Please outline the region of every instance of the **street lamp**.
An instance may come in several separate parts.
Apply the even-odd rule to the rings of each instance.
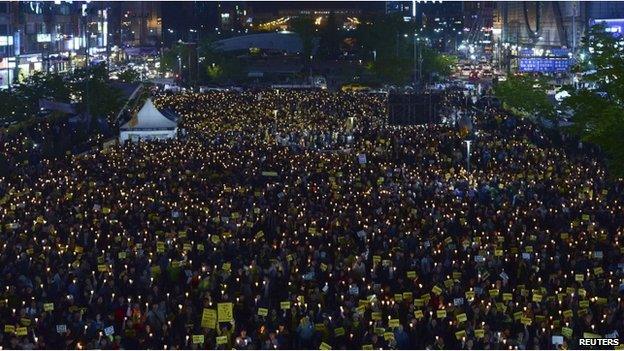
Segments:
[[[464,142],[466,145],[466,153],[467,151],[466,158],[467,168],[467,172],[470,173],[470,153],[472,140],[464,140]]]

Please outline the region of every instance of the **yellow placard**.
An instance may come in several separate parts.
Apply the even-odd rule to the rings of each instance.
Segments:
[[[280,308],[283,310],[287,310],[291,308],[291,304],[290,301],[284,301],[280,302]]]
[[[399,319],[390,319],[388,322],[389,329],[390,328],[396,328],[400,326],[400,322]]]
[[[424,318],[424,314],[422,310],[415,310],[414,312],[414,316],[417,320],[418,319]]]
[[[467,321],[467,317],[466,313],[461,313],[463,314],[458,314],[457,317],[458,322],[463,322]]]
[[[222,266],[222,270],[226,272],[230,272],[231,270],[231,263],[229,262],[224,262]]]
[[[15,329],[15,334],[18,336],[26,336],[28,334],[27,327],[19,327]]]
[[[447,311],[445,310],[437,310],[436,313],[437,318],[441,319],[442,318],[446,318],[447,316]]]
[[[195,344],[199,344],[204,343],[204,335],[193,335],[192,338],[192,343]]]
[[[223,345],[227,344],[228,340],[228,337],[226,336],[217,336],[216,339],[216,344],[219,345]]]
[[[217,311],[213,309],[209,309],[205,308],[203,310],[201,322],[201,327],[204,328],[209,328],[214,329],[216,328],[217,318]]]
[[[258,312],[256,313],[260,316],[264,316],[265,318],[268,314],[268,309],[266,308],[258,308]]]
[[[601,335],[589,332],[584,332],[583,334],[583,338],[602,338],[602,336]]]
[[[475,337],[478,338],[484,338],[484,329],[475,329],[474,332]]]
[[[233,305],[230,301],[226,303],[218,303],[217,307],[218,317],[218,322],[229,322],[234,320],[233,315]]]
[[[321,350],[330,350],[332,349],[331,345],[328,344],[324,342],[322,342],[319,348]]]

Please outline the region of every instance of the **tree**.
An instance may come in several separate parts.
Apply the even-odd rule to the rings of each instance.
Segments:
[[[202,67],[204,68],[199,71],[205,74],[201,79],[213,83],[221,83],[229,81],[238,81],[245,78],[247,73],[247,63],[242,59],[237,57],[235,53],[229,53],[220,51],[214,47],[213,39],[207,39],[198,47],[198,52]]]
[[[210,80],[217,81],[221,79],[223,75],[223,69],[219,64],[218,66],[215,62],[212,63],[206,67],[207,73]]]
[[[289,20],[290,27],[294,32],[298,34],[302,42],[302,53],[304,62],[309,63],[312,55],[312,51],[314,46],[314,37],[315,31],[314,22],[312,18],[308,17],[299,17]]]
[[[406,23],[401,16],[395,15],[388,16],[378,16],[368,19],[364,19],[356,31],[355,36],[360,48],[360,56],[364,58],[367,63],[366,66],[371,68],[367,71],[376,76],[376,79],[382,82],[402,85],[410,80],[413,69],[413,47],[410,38],[414,28],[411,23]],[[408,38],[404,38],[407,34]]]
[[[433,80],[433,77],[445,77],[451,74],[458,61],[456,56],[440,54],[440,53],[430,47],[421,45],[423,64],[422,62],[423,75],[429,80]]]
[[[624,73],[624,44],[608,33],[602,25],[591,27],[582,43],[581,58],[577,70],[584,72],[584,79],[594,84],[596,88],[591,90],[586,88],[571,92],[569,97],[565,100],[565,105],[573,112],[572,119],[573,123],[569,130],[583,140],[599,146],[606,154],[612,175],[616,177],[624,176],[624,81],[622,77]]]
[[[357,30],[355,35],[361,50],[360,54],[367,62],[367,66],[371,67],[370,72],[377,75],[380,81],[396,84],[404,84],[410,81],[412,74],[416,73],[417,62],[414,61],[422,58],[422,78],[427,81],[437,76],[448,76],[452,71],[452,67],[456,62],[456,58],[442,54],[419,41],[415,40],[416,28],[413,22],[407,22],[399,15],[391,15],[389,16],[380,16],[364,20]],[[414,55],[419,51],[419,55]]]
[[[494,93],[505,106],[527,116],[542,118],[553,118],[555,115],[554,106],[549,100],[546,91],[547,83],[545,79],[526,75],[520,76],[510,76],[506,81],[498,83],[494,88]]]
[[[120,82],[129,83],[137,82],[139,80],[140,76],[139,72],[131,68],[128,68],[118,74],[118,79]]]
[[[172,71],[177,71],[178,67],[178,53],[175,47],[171,49],[163,52],[160,61],[160,71],[164,73]]]
[[[319,43],[318,54],[319,58],[324,59],[333,59],[337,58],[340,54],[340,47],[341,37],[338,29],[338,25],[335,14],[331,12],[328,17],[325,26],[322,28]]]
[[[577,68],[584,73],[584,80],[594,83],[599,89],[599,91],[606,92],[610,100],[620,105],[624,104],[624,80],[620,78],[624,76],[624,43],[605,31],[605,27],[601,24],[591,27],[582,42],[580,59]]]
[[[121,92],[110,84],[108,72],[104,63],[101,64],[76,70],[68,79],[71,83],[72,92],[77,98],[79,110],[85,112],[88,118],[87,128],[90,132],[94,127],[92,116],[96,118],[111,118],[116,112],[120,110],[123,104]]]

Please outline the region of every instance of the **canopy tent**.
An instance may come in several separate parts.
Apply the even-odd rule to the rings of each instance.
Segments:
[[[141,140],[164,139],[175,138],[177,133],[177,123],[174,121],[175,117],[167,112],[167,116],[157,109],[150,98],[148,98],[138,113],[120,128],[120,134],[119,139],[122,143],[127,140],[136,141]]]

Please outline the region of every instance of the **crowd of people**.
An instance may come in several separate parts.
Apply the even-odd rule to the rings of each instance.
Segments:
[[[386,124],[386,98],[378,95],[324,91],[266,90],[261,91],[158,94],[155,105],[177,111],[183,133],[175,140],[129,143],[74,156],[47,160],[39,169],[17,170],[0,179],[0,288],[0,345],[5,348],[200,349],[536,349],[579,348],[579,338],[624,336],[624,219],[624,181],[609,178],[600,157],[534,125],[488,106],[474,113],[471,136],[453,125],[393,126]],[[445,104],[462,107],[464,96],[448,91]],[[472,138],[468,171],[466,137]]]

